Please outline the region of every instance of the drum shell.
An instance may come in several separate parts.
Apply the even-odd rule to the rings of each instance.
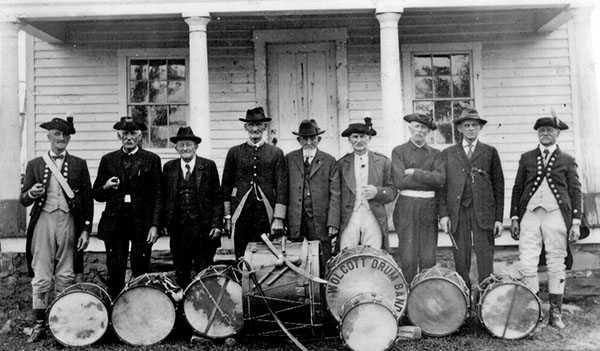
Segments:
[[[517,279],[507,276],[493,275],[480,284],[480,291],[483,291],[478,299],[477,306],[478,317],[481,323],[488,332],[495,337],[507,339],[521,339],[533,332],[542,318],[542,310],[540,300],[527,286]]]
[[[341,318],[343,306],[348,300],[361,293],[373,293],[393,301],[398,318],[400,318],[404,312],[408,295],[408,286],[400,269],[393,258],[384,251],[365,246],[357,246],[344,249],[328,262],[326,297],[328,308],[334,318],[339,322]]]
[[[182,290],[173,280],[162,273],[148,273],[140,276],[128,282],[124,288],[114,301],[111,316],[112,323],[114,332],[121,341],[134,346],[155,344],[165,339],[174,328],[177,316],[177,305],[182,296]]]
[[[183,304],[183,311],[189,325],[199,334],[216,339],[229,337],[238,333],[244,326],[241,282],[239,278],[240,272],[229,266],[223,265],[215,265],[207,268],[198,274],[186,289],[184,293]]]
[[[91,345],[101,339],[109,328],[110,318],[111,299],[107,292],[99,286],[91,283],[77,283],[68,287],[59,294],[47,310],[48,329],[50,333],[58,342],[67,347]],[[67,323],[62,322],[62,317],[67,318]]]
[[[295,272],[279,261],[264,243],[248,243],[245,253],[244,260],[250,264],[271,308],[290,331],[297,336],[310,336],[321,335],[323,322],[323,285],[313,281]],[[256,334],[276,336],[284,335],[268,310],[247,271],[243,271],[242,280],[244,318],[246,330],[249,334]],[[286,256],[291,259],[300,259],[297,267],[312,276],[319,277],[321,272],[320,259],[320,241],[315,241],[287,242]]]
[[[438,337],[451,334],[459,329],[464,323],[467,317],[470,305],[469,294],[469,289],[458,273],[446,268],[437,266],[424,270],[415,276],[411,285],[411,292],[408,298],[407,307],[407,316],[414,325],[420,327],[423,334]]]

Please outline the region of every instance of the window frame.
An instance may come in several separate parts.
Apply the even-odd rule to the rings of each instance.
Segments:
[[[420,44],[405,44],[401,45],[402,65],[402,72],[404,79],[403,87],[405,94],[405,98],[404,111],[406,115],[414,112],[413,105],[415,99],[414,82],[414,77],[413,56],[421,54],[425,55],[469,53],[471,55],[472,75],[472,98],[476,109],[483,110],[481,80],[482,82],[482,63],[481,54],[482,46],[481,42],[458,42],[456,43],[442,43]],[[430,146],[441,149],[457,144],[454,142],[451,144],[439,144],[435,143]]]

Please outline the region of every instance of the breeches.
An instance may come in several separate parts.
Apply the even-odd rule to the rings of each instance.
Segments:
[[[363,204],[353,211],[347,225],[340,235],[340,250],[349,247],[360,245],[366,245],[378,249],[382,249],[383,239],[382,232],[379,223],[371,210],[366,208]]]

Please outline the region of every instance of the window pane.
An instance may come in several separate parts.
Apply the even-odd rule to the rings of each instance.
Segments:
[[[169,127],[165,126],[157,127],[150,127],[150,143],[149,147],[154,148],[164,148],[168,146],[169,131]]]
[[[188,106],[178,105],[171,105],[173,106],[169,106],[169,124],[171,125],[180,126],[184,126],[186,125],[188,110]]]
[[[145,81],[132,81],[131,83],[129,101],[131,103],[141,103],[146,102],[146,98],[148,91],[147,92],[147,87],[148,83]]]
[[[430,76],[432,75],[431,64],[431,58],[428,54],[427,56],[414,56],[414,62],[415,76]]]
[[[414,112],[420,114],[426,115],[430,117],[434,116],[433,115],[433,102],[431,101],[416,101],[418,102],[414,102]]]
[[[452,140],[453,140],[452,136],[453,130],[453,124],[451,123],[445,123],[441,124],[438,124],[436,129],[433,134],[434,134],[434,139],[435,139],[434,143],[439,144],[452,144]]]
[[[466,75],[461,75],[463,76],[454,76],[452,77],[453,83],[453,93],[454,97],[470,97],[470,76]]]
[[[168,77],[166,77],[170,80],[181,80],[185,79],[186,75],[185,74],[185,62],[184,58],[179,60],[169,60],[168,73]]]
[[[149,63],[149,79],[152,80],[166,80],[167,78],[167,71],[166,60],[150,60]]]
[[[462,55],[452,55],[452,74],[455,75],[465,75],[470,76],[470,57],[467,53]]]
[[[448,55],[439,55],[433,57],[434,75],[450,75],[450,56]]]
[[[166,126],[168,119],[168,110],[167,106],[163,105],[158,105],[154,106],[147,106],[148,116],[150,122],[152,126]]]
[[[415,94],[416,98],[433,98],[432,78],[428,77],[415,77]]]
[[[167,82],[165,81],[153,81],[150,86],[149,97],[149,102],[152,103],[165,103],[167,100]]]
[[[131,60],[130,63],[130,79],[133,80],[143,80],[148,78],[148,71],[147,60]]]
[[[170,81],[172,82],[168,82],[168,101],[171,102],[186,102],[186,92],[185,81]]]
[[[458,100],[460,101],[455,101],[453,104],[453,119],[459,118],[462,112],[465,108],[468,108],[473,106],[473,100]]]
[[[450,76],[437,76],[439,77],[435,77],[435,97],[438,98],[451,98],[451,87]]]
[[[434,119],[436,123],[452,123],[452,119],[451,102],[449,101],[436,101],[434,105],[435,110],[434,111],[435,115],[435,119]]]

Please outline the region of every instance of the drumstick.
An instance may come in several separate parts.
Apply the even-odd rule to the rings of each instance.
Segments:
[[[457,250],[458,250],[458,247],[456,242],[453,236],[453,234],[448,231],[447,233],[449,236],[451,240],[453,248]]]

